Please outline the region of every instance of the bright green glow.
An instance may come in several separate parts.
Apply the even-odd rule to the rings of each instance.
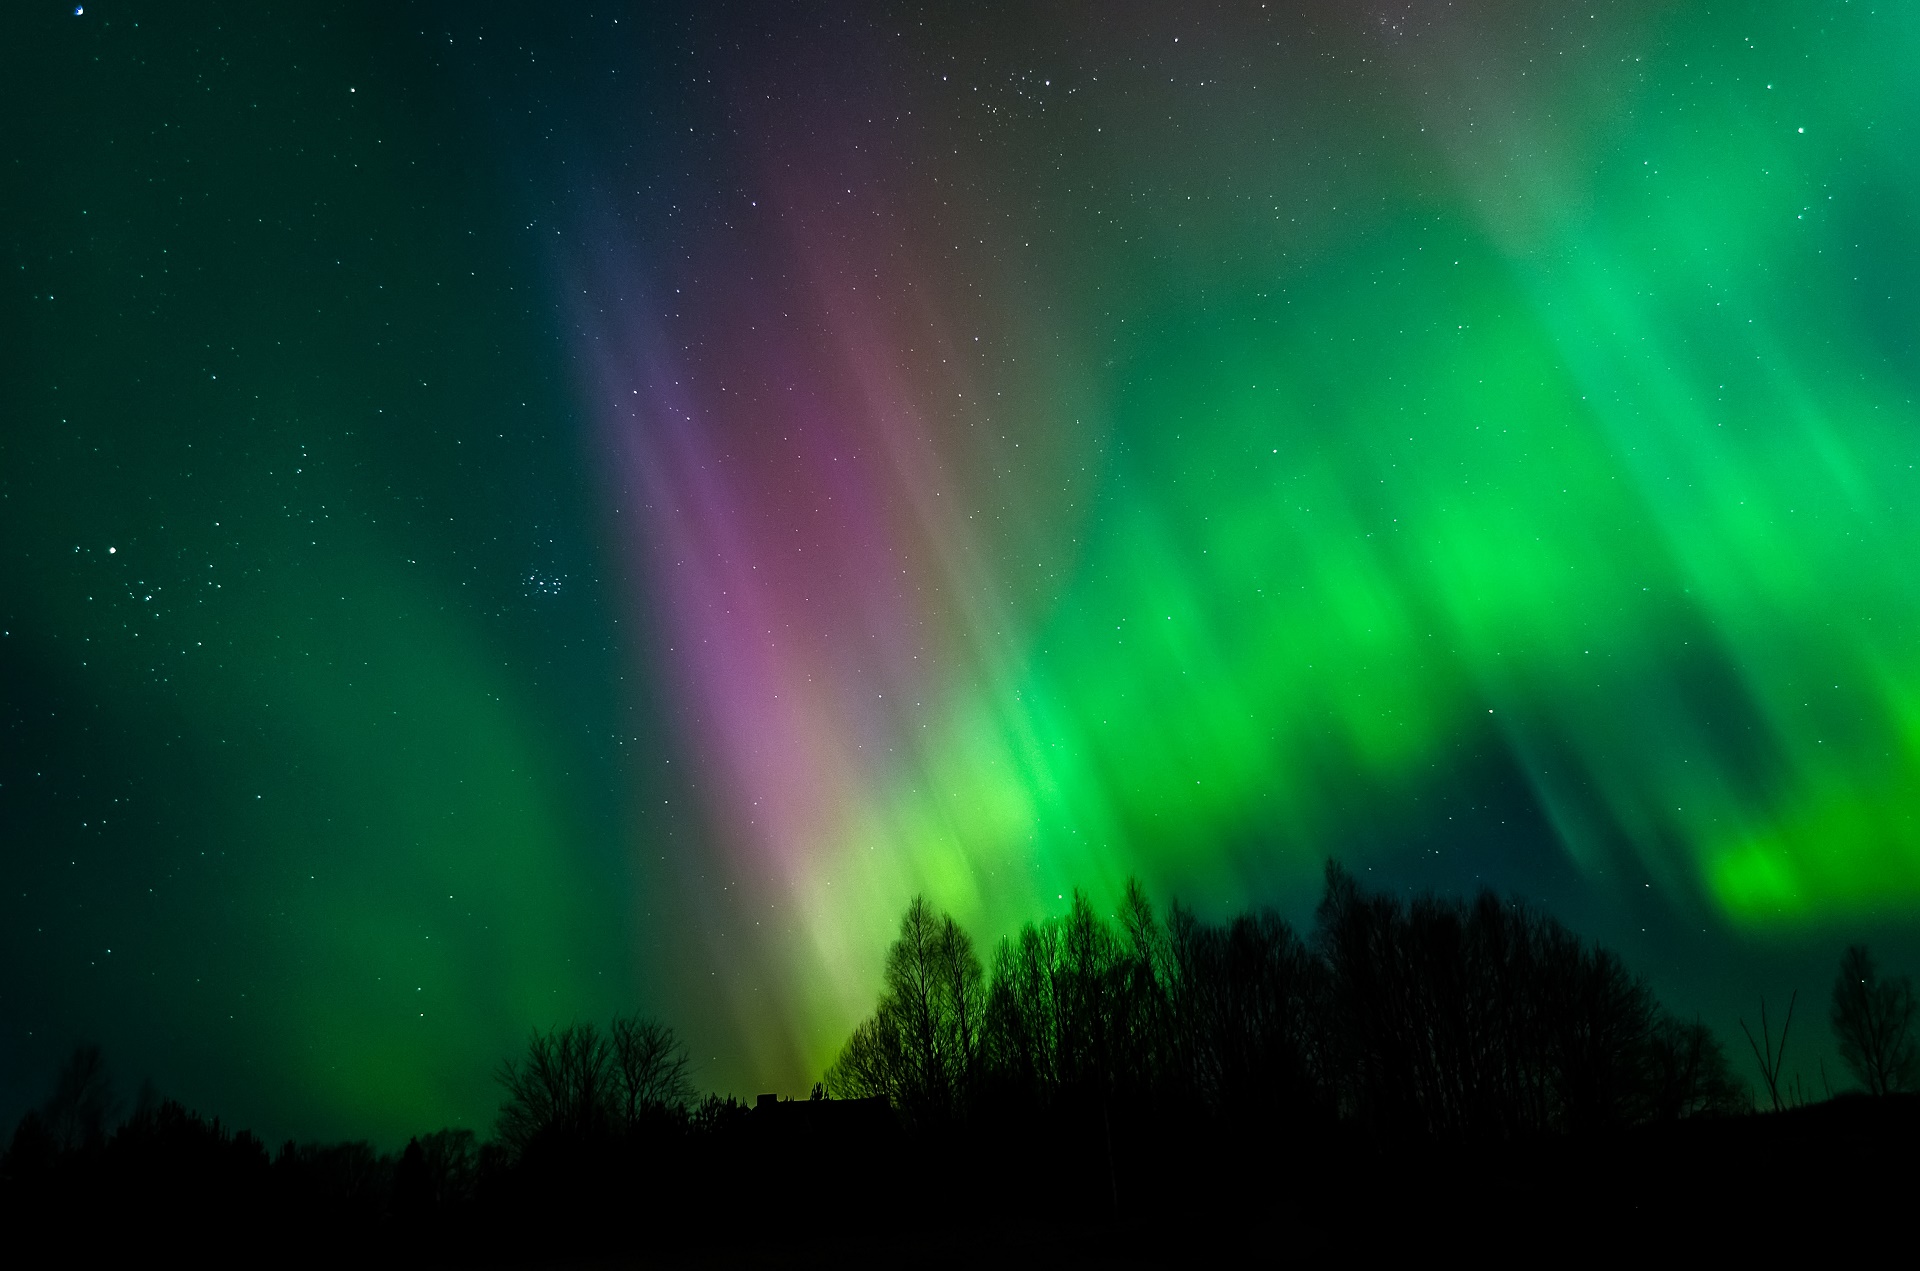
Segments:
[[[1631,1],[1585,12],[1545,3],[1018,12],[941,5],[857,48],[804,22],[779,39],[626,37],[589,10],[511,40],[476,16],[457,46],[513,63],[462,81],[436,37],[233,23],[7,18],[24,195],[1,210],[15,251],[0,456],[7,725],[3,773],[9,1054],[91,1035],[174,1091],[270,1132],[406,1134],[443,1120],[486,1124],[492,1065],[533,1026],[650,1007],[687,1030],[713,1087],[802,1091],[871,1003],[883,947],[914,890],[965,917],[982,940],[1137,872],[1155,893],[1219,907],[1307,895],[1326,852],[1377,865],[1428,824],[1434,792],[1516,784],[1598,896],[1627,885],[1712,929],[1701,963],[1920,908],[1920,245],[1920,5],[1781,0],[1726,7]],[[466,159],[514,145],[447,133],[523,117],[537,157],[510,156],[499,208]],[[23,1108],[43,1055],[0,1074]]]
[[[240,637],[160,650],[178,723],[221,762],[221,796],[201,806],[189,857],[197,866],[211,856],[219,893],[184,896],[199,912],[186,922],[179,882],[163,874],[164,913],[180,915],[172,949],[147,956],[151,965],[185,964],[205,990],[184,995],[229,1008],[201,1027],[234,1045],[300,1100],[291,1113],[307,1132],[394,1135],[426,1123],[489,1124],[492,1062],[518,1046],[528,1023],[617,1008],[625,1001],[606,985],[605,961],[576,956],[581,947],[617,947],[582,899],[596,892],[574,840],[580,829],[559,798],[566,781],[539,740],[544,727],[468,625],[448,618],[431,585],[393,571],[393,552],[343,526],[329,533],[329,551],[300,561],[298,544],[280,539],[265,578],[236,577],[191,630]],[[112,687],[121,701],[143,700],[136,650],[123,649]],[[143,635],[169,635],[165,616]],[[230,521],[259,522],[229,510]]]
[[[277,589],[254,619],[269,630],[301,633],[298,656],[218,669],[217,676],[260,684],[280,699],[251,721],[209,684],[193,700],[221,703],[206,727],[243,731],[254,722],[274,743],[251,761],[278,806],[249,816],[251,837],[275,843],[275,878],[254,885],[289,896],[279,929],[266,936],[286,964],[284,979],[256,1044],[323,1108],[349,1108],[358,1123],[395,1127],[474,1118],[492,1104],[491,1065],[476,1061],[476,1048],[511,1053],[526,1022],[607,1002],[592,965],[571,958],[575,940],[603,935],[586,926],[576,896],[592,890],[571,855],[569,819],[556,797],[563,780],[536,739],[539,729],[475,639],[392,573],[369,544],[356,554],[344,533],[335,539],[350,567],[329,560],[294,588]],[[331,612],[311,605],[305,590],[330,583],[354,602]]]
[[[1378,155],[1363,213],[1325,229],[1306,251],[1228,216],[1192,276],[1128,275],[1127,257],[1088,252],[1085,292],[1134,294],[1106,398],[1096,504],[1065,580],[967,673],[950,677],[937,723],[860,811],[834,879],[869,884],[859,898],[819,894],[817,932],[881,928],[905,886],[920,886],[989,930],[1029,918],[1076,884],[1108,893],[1135,870],[1155,885],[1226,896],[1311,875],[1325,849],[1375,801],[1400,799],[1491,731],[1515,758],[1573,858],[1596,872],[1622,847],[1672,896],[1703,894],[1731,923],[1757,932],[1920,906],[1920,473],[1915,242],[1920,240],[1920,168],[1914,160],[1920,9],[1775,5],[1725,14],[1689,8],[1599,42],[1621,62],[1574,67],[1556,91],[1505,78],[1506,96],[1463,105],[1464,71],[1400,57],[1396,85],[1451,102],[1395,121],[1445,176],[1397,180]],[[1244,185],[1256,144],[1231,136],[1211,142],[1207,195]],[[1192,243],[1173,228],[1134,242],[1140,258],[1179,257]],[[866,863],[891,850],[903,871]],[[1257,860],[1227,847],[1254,837]]]
[[[0,11],[0,75],[17,128],[1,215],[10,283],[0,301],[9,354],[0,367],[0,1119],[42,1097],[55,1054],[82,1038],[102,1043],[124,1096],[148,1076],[166,1093],[269,1138],[371,1136],[390,1147],[437,1124],[487,1128],[497,1099],[492,1070],[529,1029],[642,1005],[630,958],[631,877],[623,854],[614,637],[592,594],[592,510],[578,512],[569,402],[541,377],[547,347],[525,301],[534,271],[497,238],[466,177],[435,165],[451,144],[443,124],[403,106],[448,93],[390,29],[295,14],[65,12],[17,5]],[[367,57],[393,58],[374,93]]]

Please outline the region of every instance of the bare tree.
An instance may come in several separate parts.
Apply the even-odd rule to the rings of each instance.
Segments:
[[[688,1074],[689,1062],[685,1049],[669,1026],[635,1015],[614,1018],[609,1035],[610,1063],[619,1122],[629,1131],[649,1119],[683,1109],[693,1096],[693,1086]]]
[[[605,1133],[616,1110],[612,1047],[592,1024],[578,1024],[546,1031],[533,1030],[523,1061],[504,1060],[496,1076],[507,1095],[498,1115],[497,1132],[514,1152],[523,1152],[537,1140],[554,1137],[581,1138]]]
[[[883,1004],[882,1009],[857,1026],[835,1061],[826,1071],[823,1084],[827,1093],[836,1099],[883,1097],[898,1108],[906,1101],[902,1080],[906,1066],[895,1022],[885,1010]]]
[[[1124,952],[1117,965],[1119,1018],[1115,1030],[1118,1049],[1118,1086],[1124,1098],[1139,1099],[1160,1086],[1167,1078],[1172,1060],[1170,1049],[1173,1016],[1170,990],[1175,966],[1166,929],[1160,924],[1144,889],[1136,877],[1127,881],[1119,918],[1124,937]]]
[[[1082,891],[1075,889],[1069,911],[1060,926],[1058,975],[1055,989],[1057,1069],[1063,1088],[1089,1096],[1106,1097],[1112,1088],[1117,1050],[1113,1036],[1118,985],[1115,974],[1123,953],[1119,942]]]
[[[935,953],[942,1018],[941,1025],[944,1076],[952,1098],[962,1104],[970,1096],[978,1074],[981,1024],[985,995],[983,968],[975,952],[971,936],[949,915],[942,916]]]
[[[987,1065],[1003,1095],[1031,1105],[1048,1103],[1058,1089],[1059,988],[1061,983],[1059,926],[1054,922],[1025,925],[1016,938],[1003,939],[996,953],[991,981],[987,992],[983,1049]]]
[[[838,1097],[882,1096],[914,1118],[940,1118],[960,1112],[977,1066],[981,1025],[986,996],[981,968],[970,937],[950,916],[939,913],[922,897],[914,897],[902,917],[899,934],[886,956],[883,993],[874,1015],[859,1026],[826,1076],[825,1088]]]
[[[1083,1148],[1106,1143],[1108,1197],[1118,1201],[1129,1128],[1157,1116],[1186,1115],[1325,1126],[1345,1118],[1395,1133],[1502,1139],[1594,1131],[1752,1107],[1711,1030],[1671,1018],[1620,959],[1525,904],[1483,893],[1470,903],[1427,895],[1408,900],[1364,890],[1332,862],[1311,945],[1270,910],[1207,924],[1175,903],[1160,920],[1139,885],[1129,882],[1116,923],[1076,891],[1070,910],[1001,941],[985,986],[963,930],[916,898],[887,957],[885,987],[875,1013],[857,1027],[825,1079],[835,1096],[884,1096],[912,1120],[978,1112],[992,1125],[1039,1117],[1086,1134]],[[1763,1002],[1761,1038],[1753,1043],[1776,1108],[1803,1099],[1782,1077],[1796,998],[1778,1040]]]
[[[97,1045],[83,1044],[75,1048],[61,1064],[56,1073],[54,1089],[39,1112],[56,1151],[72,1151],[103,1140],[117,1111],[117,1105],[101,1048]]]
[[[941,1040],[942,990],[940,960],[943,924],[923,897],[915,896],[902,917],[899,937],[889,949],[885,969],[885,985],[902,1043],[901,1051],[908,1068],[903,1084],[904,1092],[924,1112],[943,1101],[945,1078]]]
[[[1879,1095],[1920,1087],[1920,1058],[1913,1036],[1916,1013],[1920,1013],[1910,978],[1903,976],[1881,979],[1868,949],[1862,945],[1851,945],[1844,951],[1833,991],[1830,1019],[1842,1059],[1869,1093]]]
[[[1672,1121],[1700,1115],[1728,1115],[1751,1106],[1750,1094],[1734,1079],[1724,1051],[1710,1029],[1697,1019],[1689,1023],[1661,1011],[1654,1026],[1648,1052],[1647,1114],[1654,1120]]]
[[[1765,999],[1761,1004],[1762,1036],[1757,1042],[1743,1017],[1740,1021],[1742,1029],[1753,1051],[1771,1100],[1772,1109],[1777,1112],[1789,1105],[1782,1097],[1780,1079],[1797,996],[1796,989],[1792,995],[1777,1048],[1772,1040]]]

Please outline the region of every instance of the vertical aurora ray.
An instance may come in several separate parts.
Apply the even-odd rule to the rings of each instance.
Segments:
[[[1920,523],[1916,119],[1920,10],[1778,3],[1749,7],[1621,5],[1599,15],[1358,5],[1181,16],[1109,9],[1025,27],[1004,18],[870,38],[853,51],[789,31],[780,61],[740,54],[729,72],[726,164],[700,230],[595,221],[607,255],[572,271],[596,417],[628,496],[644,504],[632,547],[659,618],[658,660],[683,705],[717,851],[768,918],[758,953],[783,1010],[731,1003],[766,1064],[817,1063],[870,994],[877,950],[906,895],[922,889],[989,933],[1049,909],[1074,884],[1107,893],[1132,872],[1159,889],[1230,898],[1306,884],[1329,847],[1492,751],[1519,778],[1573,865],[1597,881],[1628,862],[1669,898],[1757,934],[1920,903]]]
[[[1914,593],[1901,565],[1915,549],[1912,347],[1892,358],[1871,312],[1878,302],[1863,274],[1899,261],[1887,242],[1862,243],[1860,218],[1912,212],[1913,168],[1884,150],[1884,138],[1911,126],[1913,99],[1896,69],[1916,50],[1913,11],[1868,15],[1780,6],[1695,40],[1683,14],[1669,15],[1646,59],[1648,81],[1687,87],[1664,104],[1647,92],[1634,105],[1631,141],[1602,154],[1579,192],[1541,187],[1531,198],[1540,241],[1512,249],[1537,325],[1548,334],[1657,543],[1659,571],[1640,586],[1672,595],[1716,648],[1717,668],[1693,667],[1673,623],[1619,624],[1613,643],[1635,642],[1648,669],[1608,687],[1612,709],[1558,721],[1559,744],[1584,750],[1577,774],[1598,790],[1608,821],[1672,884],[1688,872],[1735,922],[1762,925],[1913,903],[1920,886],[1920,845],[1911,816],[1917,760],[1908,706],[1916,673]],[[1548,805],[1567,810],[1563,837],[1575,849],[1589,833],[1566,796],[1548,790]],[[1464,184],[1483,206],[1499,197],[1470,178]]]
[[[1015,695],[1019,627],[980,521],[979,470],[994,461],[955,432],[992,422],[979,403],[985,389],[962,365],[961,338],[937,300],[935,274],[896,210],[841,207],[810,164],[765,160],[761,172],[769,213],[738,255],[689,269],[676,288],[652,283],[649,306],[609,304],[587,273],[580,327],[593,333],[592,384],[626,490],[645,505],[640,556],[663,611],[661,657],[678,684],[700,770],[718,776],[710,828],[724,855],[775,913],[820,915],[798,936],[807,960],[773,972],[796,1025],[857,1010],[875,930],[830,915],[875,914],[910,889],[936,884],[959,905],[979,858],[917,813],[920,850],[908,857],[885,847],[898,814],[874,803],[874,792],[926,790],[941,720],[954,709],[953,685],[994,685],[993,696]],[[761,996],[739,1022],[768,1046],[767,1006]],[[897,250],[883,265],[862,254],[862,236],[880,232]],[[640,271],[620,266],[598,275],[618,277],[626,295],[649,292]],[[975,803],[966,816],[997,816],[1008,831],[1026,814]],[[737,962],[738,947],[713,952]]]

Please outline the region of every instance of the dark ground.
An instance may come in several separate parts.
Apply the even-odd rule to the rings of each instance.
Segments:
[[[1394,1258],[1575,1261],[1720,1253],[1823,1253],[1885,1245],[1895,1265],[1910,1261],[1920,1170],[1920,1096],[1848,1096],[1778,1114],[1695,1120],[1603,1137],[1483,1145],[1373,1142],[1348,1129],[1326,1134],[1251,1124],[1157,1130],[1116,1116],[1111,1159],[1100,1120],[1058,1118],[965,1133],[907,1134],[885,1117],[841,1118],[760,1109],[728,1133],[668,1154],[580,1153],[483,1173],[470,1199],[439,1200],[404,1168],[382,1189],[270,1155],[245,1135],[104,1146],[34,1168],[14,1159],[1,1201],[13,1264],[178,1257],[204,1263],[577,1265],[582,1266],[1164,1264]]]

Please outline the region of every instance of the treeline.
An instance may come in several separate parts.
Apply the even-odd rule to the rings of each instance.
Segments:
[[[267,1145],[145,1090],[124,1116],[97,1048],[76,1049],[45,1102],[21,1120],[0,1163],[0,1220],[16,1231],[62,1231],[88,1244],[182,1245],[216,1229],[228,1239],[298,1233],[279,1260],[533,1260],[727,1248],[754,1257],[803,1243],[817,1252],[885,1252],[937,1230],[947,1242],[1051,1232],[1081,1261],[1094,1240],[1189,1232],[1195,1215],[1288,1223],[1331,1239],[1343,1223],[1378,1210],[1433,1215],[1496,1190],[1537,1224],[1633,1213],[1645,1225],[1707,1202],[1702,1180],[1738,1178],[1755,1155],[1846,1156],[1856,1204],[1862,1177],[1896,1195],[1916,1181],[1910,1144],[1920,1122],[1915,993],[1905,977],[1882,977],[1863,947],[1844,954],[1828,1012],[1842,1058],[1871,1095],[1795,1109],[1778,1085],[1793,1014],[1777,1037],[1763,1024],[1753,1052],[1779,1116],[1751,1117],[1753,1096],[1708,1028],[1670,1013],[1619,960],[1532,907],[1484,893],[1471,901],[1383,896],[1332,864],[1309,932],[1265,910],[1210,924],[1176,903],[1158,912],[1135,884],[1110,920],[1077,893],[1068,911],[998,943],[987,966],[962,926],[916,898],[885,958],[881,999],[807,1100],[697,1098],[686,1050],[667,1026],[636,1016],[534,1031],[524,1052],[497,1068],[503,1103],[486,1140],[463,1128],[422,1135],[391,1153],[364,1143]]]
[[[1344,1126],[1387,1137],[1496,1140],[1555,1133],[1592,1133],[1751,1110],[1752,1096],[1707,1026],[1669,1013],[1612,952],[1585,943],[1548,914],[1484,891],[1471,902],[1428,896],[1409,901],[1363,890],[1346,870],[1329,862],[1313,930],[1304,936],[1268,909],[1212,925],[1176,903],[1158,914],[1137,883],[1128,884],[1116,922],[1104,920],[1078,891],[1067,914],[1001,941],[985,969],[967,931],[919,898],[910,903],[887,958],[877,1012],[858,1026],[825,1080],[835,1096],[880,1096],[922,1126],[1048,1114],[1058,1108],[1125,1109],[1129,1118],[1250,1120],[1319,1129]],[[1882,1093],[1920,1086],[1911,984],[1879,981],[1864,948],[1849,949],[1835,990],[1832,1020],[1842,1053],[1868,1090]]]
[[[381,1152],[366,1140],[326,1144],[286,1142],[275,1151],[245,1128],[237,1131],[143,1085],[130,1111],[119,1102],[100,1047],[83,1044],[62,1061],[49,1097],[18,1122],[0,1166],[0,1185],[15,1223],[83,1210],[94,1214],[93,1239],[120,1225],[151,1239],[181,1225],[196,1226],[215,1213],[229,1227],[270,1225],[348,1233],[372,1230],[464,1206],[476,1198],[484,1168],[505,1163],[498,1147],[481,1143],[472,1129],[447,1129],[413,1138],[401,1152]]]

